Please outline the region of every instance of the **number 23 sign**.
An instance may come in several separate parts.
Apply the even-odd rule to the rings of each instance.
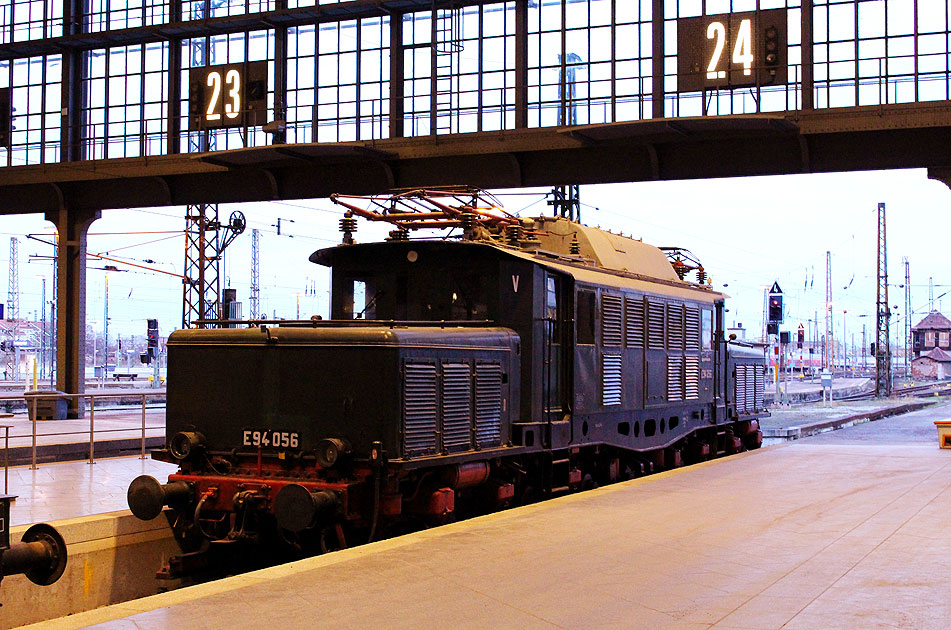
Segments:
[[[678,91],[684,92],[733,87],[780,85],[786,83],[786,10],[779,9],[686,18],[678,19]]]
[[[189,130],[193,131],[212,128],[251,126],[263,124],[266,113],[267,81],[267,61],[252,62],[192,68],[189,72]]]

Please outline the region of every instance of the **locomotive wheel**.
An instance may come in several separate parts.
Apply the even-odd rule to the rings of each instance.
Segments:
[[[762,446],[763,440],[763,434],[761,430],[757,430],[744,438],[744,442],[747,449],[752,450],[758,449]]]
[[[591,474],[585,474],[582,480],[581,485],[581,491],[594,489],[599,487],[599,485],[594,479]]]
[[[664,450],[665,467],[668,469],[678,468],[684,465],[680,449],[674,448],[668,448]]]

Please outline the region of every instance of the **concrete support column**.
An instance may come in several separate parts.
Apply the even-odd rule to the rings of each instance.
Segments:
[[[87,233],[90,225],[102,215],[99,210],[69,210],[62,208],[48,213],[44,217],[56,226],[58,235],[56,315],[56,344],[57,349],[56,386],[58,390],[71,394],[83,394],[85,389],[85,326]],[[69,399],[68,418],[80,418],[84,416],[85,405],[82,399]]]

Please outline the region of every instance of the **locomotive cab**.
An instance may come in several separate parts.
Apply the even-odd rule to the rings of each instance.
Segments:
[[[332,267],[331,302],[331,319],[340,320],[419,322],[452,322],[471,321],[494,322],[498,320],[498,259],[483,247],[476,245],[460,248],[457,243],[406,242],[358,245],[320,250],[311,256],[311,261]]]

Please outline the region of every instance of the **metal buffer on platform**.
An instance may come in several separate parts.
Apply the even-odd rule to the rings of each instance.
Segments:
[[[20,543],[11,544],[9,539],[10,507],[16,496],[5,494],[0,496],[0,580],[8,575],[24,574],[34,584],[45,586],[55,583],[63,575],[67,562],[67,548],[63,538],[56,529],[45,523],[33,524],[24,534]]]

